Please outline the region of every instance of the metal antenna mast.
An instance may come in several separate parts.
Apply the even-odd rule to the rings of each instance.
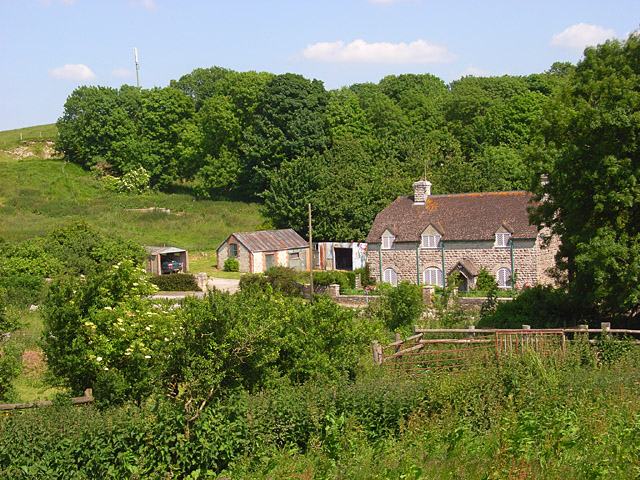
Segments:
[[[137,86],[138,90],[140,88],[139,75],[139,71],[138,54],[137,49],[138,48],[134,47],[134,55],[136,70]]]

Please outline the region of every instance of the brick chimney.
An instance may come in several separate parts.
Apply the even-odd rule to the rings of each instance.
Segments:
[[[422,178],[418,181],[413,183],[414,193],[414,205],[424,205],[431,192],[431,183]]]

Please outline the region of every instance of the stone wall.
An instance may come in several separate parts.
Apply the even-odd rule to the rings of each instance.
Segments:
[[[237,257],[239,264],[239,271],[242,272],[251,273],[251,254],[241,243],[237,243]],[[235,243],[236,239],[232,236],[224,242],[217,250],[217,261],[218,269],[223,269],[224,263],[229,257],[229,242]]]

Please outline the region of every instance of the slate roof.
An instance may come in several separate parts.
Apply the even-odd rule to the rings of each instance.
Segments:
[[[251,252],[274,251],[308,247],[308,242],[306,241],[292,229],[283,229],[279,230],[273,230],[236,233],[231,234]]]
[[[377,215],[367,238],[367,243],[379,243],[384,232],[388,229],[396,234],[395,242],[419,242],[421,234],[430,224],[440,232],[444,241],[455,241],[494,240],[496,231],[502,226],[511,233],[514,239],[536,238],[537,227],[529,224],[527,208],[534,205],[532,193],[521,191],[493,192],[436,195],[430,195],[424,205],[414,205],[412,196],[401,196]]]

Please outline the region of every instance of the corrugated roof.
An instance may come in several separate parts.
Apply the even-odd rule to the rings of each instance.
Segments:
[[[145,246],[146,250],[149,254],[153,255],[173,253],[179,253],[186,252],[186,250],[177,248],[175,247],[165,247]]]
[[[535,238],[537,234],[537,227],[529,224],[527,208],[534,205],[532,193],[521,191],[510,192],[487,192],[429,196],[424,205],[414,205],[412,196],[401,196],[377,215],[367,238],[368,243],[379,243],[384,232],[388,229],[396,234],[396,242],[417,242],[425,229],[431,224],[442,233],[443,240],[492,240],[498,228],[503,227],[512,233],[513,238]]]
[[[308,248],[308,242],[306,241],[292,229],[283,229],[279,230],[272,230],[237,233],[231,234],[249,250],[253,252],[272,251],[300,248]]]

